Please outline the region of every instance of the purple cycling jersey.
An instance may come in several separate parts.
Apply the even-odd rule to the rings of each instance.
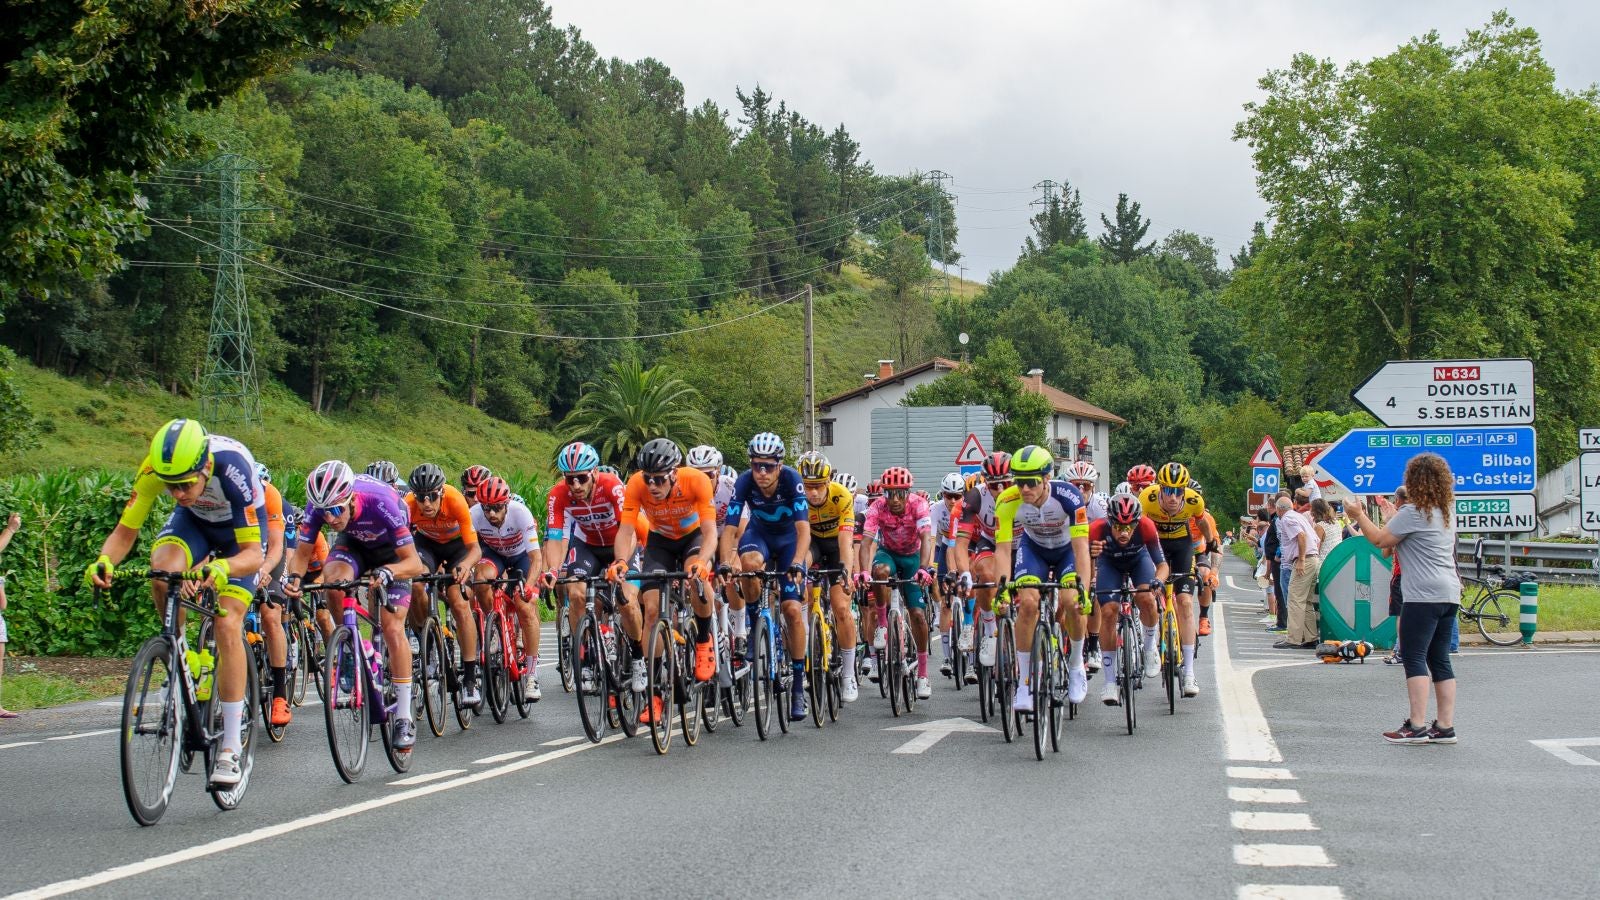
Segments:
[[[384,547],[402,547],[413,543],[408,511],[398,493],[388,485],[367,475],[359,475],[354,482],[353,513],[348,524],[342,532],[345,539],[369,550]],[[313,542],[325,523],[326,518],[323,510],[313,508],[302,518],[297,540]]]

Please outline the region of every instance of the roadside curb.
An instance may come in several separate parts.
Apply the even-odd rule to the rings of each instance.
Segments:
[[[1535,634],[1533,642],[1535,645],[1546,644],[1585,644],[1600,643],[1600,631],[1562,631],[1550,632],[1542,631]],[[1464,646],[1492,646],[1479,634],[1470,634],[1463,631],[1460,642]]]

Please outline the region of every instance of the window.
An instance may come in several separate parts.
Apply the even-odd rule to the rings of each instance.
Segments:
[[[819,446],[832,446],[834,443],[834,419],[824,419],[818,421],[818,442]]]

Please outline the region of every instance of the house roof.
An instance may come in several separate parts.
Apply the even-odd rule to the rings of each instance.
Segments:
[[[1057,413],[1109,423],[1118,428],[1127,424],[1126,420],[1112,413],[1073,395],[1069,394],[1041,381],[1037,392],[1049,400]],[[1033,386],[1026,377],[1022,377],[1026,389],[1032,390]]]
[[[931,370],[951,371],[962,365],[957,361],[935,356],[931,359],[892,374],[890,377],[880,380],[867,381],[859,387],[833,396],[818,402],[818,409],[824,410],[843,402],[867,395],[881,387],[905,381],[909,378]]]
[[[901,382],[930,371],[947,372],[960,367],[963,363],[943,357],[936,357],[897,372],[885,379],[869,381],[860,386],[818,402],[819,410],[826,411],[832,407],[857,398],[866,396],[881,387]],[[1034,390],[1033,382],[1027,376],[1018,376],[1025,389],[1039,393],[1050,401],[1056,413],[1110,423],[1115,427],[1126,425],[1126,420],[1088,402],[1040,381],[1038,390]]]
[[[1298,473],[1301,468],[1305,465],[1308,457],[1328,447],[1330,443],[1314,443],[1316,444],[1287,445],[1283,447],[1283,454],[1286,467],[1285,471]]]

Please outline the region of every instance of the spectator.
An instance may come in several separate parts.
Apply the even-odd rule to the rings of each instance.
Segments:
[[[1332,505],[1322,498],[1312,500],[1310,507],[1310,515],[1316,535],[1321,545],[1321,558],[1326,559],[1332,551],[1344,538],[1343,530],[1335,515]]]
[[[0,688],[3,688],[3,675],[5,651],[8,639],[4,615],[7,605],[4,576],[0,574]],[[20,527],[21,521],[20,515],[14,512],[9,515],[5,528],[0,530],[0,552],[2,554]],[[8,710],[0,702],[0,719],[16,718],[18,714]],[[0,692],[0,700],[3,700],[3,692]]]
[[[1396,619],[1396,639],[1393,649],[1383,662],[1388,665],[1397,665],[1402,663],[1399,648],[1398,620],[1402,611],[1401,571],[1399,561],[1392,548],[1386,548],[1381,551],[1385,557],[1391,559],[1392,569],[1388,614]],[[1379,497],[1377,503],[1386,521],[1393,516],[1399,506],[1405,505],[1406,501],[1405,489],[1403,485],[1396,489],[1392,503],[1388,498]]]
[[[1360,509],[1354,509],[1356,521],[1365,536],[1380,548],[1393,548],[1405,574],[1400,623],[1401,655],[1405,669],[1409,707],[1407,720],[1395,731],[1383,733],[1385,740],[1395,744],[1457,743],[1453,721],[1458,690],[1449,655],[1449,622],[1458,614],[1461,589],[1455,558],[1456,537],[1452,524],[1454,478],[1442,456],[1425,452],[1409,460],[1404,477],[1407,501],[1383,527],[1376,525]],[[1425,724],[1431,678],[1436,717],[1430,726]]]
[[[1287,599],[1290,573],[1283,564],[1282,549],[1283,537],[1280,512],[1281,504],[1288,501],[1290,494],[1286,491],[1280,491],[1272,507],[1272,513],[1269,530],[1268,549],[1272,562],[1270,568],[1274,581],[1274,624],[1266,629],[1269,633],[1282,634],[1287,632]]]
[[[1275,581],[1275,566],[1269,546],[1269,538],[1276,533],[1267,509],[1257,511],[1257,521],[1256,536],[1258,560],[1256,577],[1265,594],[1264,602],[1268,615],[1262,619],[1262,624],[1271,624],[1276,622]]]
[[[1318,637],[1317,616],[1317,580],[1320,570],[1320,547],[1312,521],[1286,498],[1280,498],[1277,503],[1279,518],[1281,566],[1288,585],[1288,628],[1285,638],[1272,645],[1277,649],[1315,649]]]

